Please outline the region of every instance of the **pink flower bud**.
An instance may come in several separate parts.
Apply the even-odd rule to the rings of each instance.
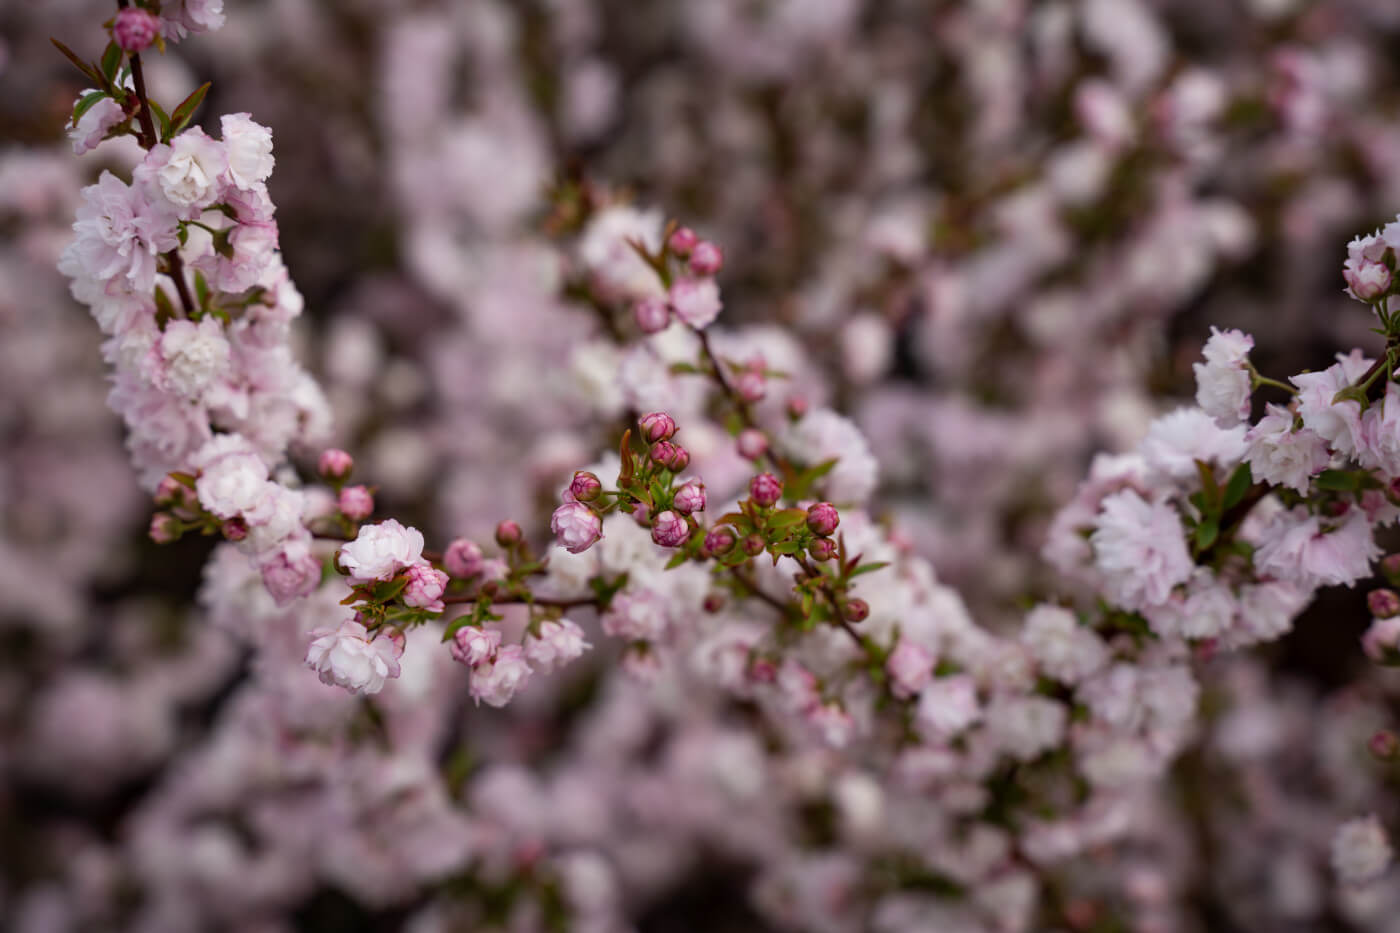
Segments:
[[[818,502],[808,508],[806,524],[813,534],[823,537],[831,535],[839,525],[840,519],[839,512],[830,502]]]
[[[733,548],[736,542],[734,534],[727,527],[719,527],[710,531],[705,538],[704,545],[706,550],[715,555],[723,555]]]
[[[578,471],[574,475],[569,488],[569,492],[577,502],[589,502],[595,500],[601,495],[602,489],[601,481],[595,474],[585,471]]]
[[[432,612],[442,612],[446,607],[441,601],[449,579],[448,574],[434,568],[424,560],[411,566],[406,571],[408,583],[403,592],[403,601],[408,606],[425,609]]]
[[[1378,618],[1389,618],[1400,614],[1400,595],[1393,590],[1387,589],[1379,589],[1369,592],[1367,599],[1369,608],[1372,614]]]
[[[809,404],[805,396],[799,395],[793,395],[787,401],[786,407],[788,416],[791,420],[796,421],[802,419],[807,413],[809,409]]]
[[[1400,739],[1392,732],[1388,730],[1380,730],[1375,733],[1368,742],[1369,751],[1378,759],[1385,761],[1393,760],[1400,752]]]
[[[127,7],[120,10],[115,18],[112,29],[112,36],[118,47],[129,53],[140,53],[150,46],[160,32],[160,21],[158,17],[146,10],[136,7]]]
[[[837,547],[835,543],[828,538],[817,538],[808,545],[808,551],[812,558],[818,561],[826,561],[835,557],[837,553]]]
[[[761,535],[755,533],[747,536],[742,543],[742,549],[747,556],[756,556],[765,550],[766,543]]]
[[[766,435],[760,430],[753,428],[747,428],[740,432],[736,441],[736,448],[740,456],[752,460],[760,459],[766,452],[768,448],[768,441]]]
[[[511,520],[503,520],[497,526],[495,533],[495,539],[498,545],[503,548],[510,548],[520,543],[523,539],[523,533],[518,523]]]
[[[180,536],[179,522],[173,515],[163,512],[157,512],[152,517],[149,529],[149,535],[152,541],[158,544],[167,544],[176,541]]]
[[[895,695],[903,699],[908,699],[919,693],[929,682],[932,677],[933,659],[929,652],[920,645],[902,637],[887,659],[886,670],[890,677],[891,687]]]
[[[338,505],[342,513],[352,520],[364,520],[374,513],[374,502],[373,497],[368,488],[362,485],[344,487],[340,492],[338,498]]]
[[[678,473],[682,471],[688,466],[690,458],[685,448],[667,441],[662,441],[653,446],[650,453],[652,460],[674,473]]]
[[[711,614],[719,612],[725,606],[725,600],[723,595],[718,593],[708,593],[702,604],[704,611]]]
[[[602,521],[599,515],[586,505],[578,502],[567,502],[558,507],[553,514],[551,521],[551,528],[561,544],[571,553],[580,553],[588,549],[602,537]]]
[[[1368,302],[1373,301],[1386,293],[1390,288],[1392,276],[1390,270],[1382,263],[1363,259],[1355,263],[1349,259],[1343,270],[1343,277],[1355,297],[1362,301]]]
[[[698,236],[689,227],[679,227],[673,232],[668,240],[668,245],[671,251],[682,258],[689,256],[699,242]]]
[[[651,296],[638,301],[633,307],[634,318],[640,330],[647,334],[654,334],[666,329],[670,322],[670,307],[665,299],[655,296]]]
[[[781,499],[783,486],[779,479],[771,473],[763,473],[753,478],[750,484],[750,494],[755,503],[760,506],[767,507],[773,506]]]
[[[238,542],[247,538],[249,532],[246,520],[241,517],[235,517],[224,522],[221,528],[221,532],[225,539],[231,542]]]
[[[766,380],[762,372],[746,371],[737,378],[735,386],[736,392],[743,401],[753,403],[761,401],[766,396]]]
[[[858,598],[853,598],[846,602],[843,609],[843,615],[849,622],[857,623],[862,621],[869,617],[870,608],[868,604],[865,600]]]
[[[704,511],[706,507],[706,496],[704,484],[696,479],[685,484],[676,492],[673,502],[674,508],[683,514],[689,514],[700,511]]]
[[[678,429],[675,421],[670,415],[663,412],[652,412],[642,416],[638,421],[643,437],[649,444],[668,440],[675,435]]]
[[[468,579],[480,573],[483,568],[483,554],[479,546],[467,539],[459,538],[453,540],[448,546],[444,554],[443,561],[449,574],[460,579]]]
[[[673,511],[667,510],[659,513],[655,518],[652,528],[652,538],[655,543],[663,547],[678,547],[685,543],[689,536],[690,530],[687,522],[682,516]]]
[[[496,629],[486,629],[467,625],[457,630],[450,645],[450,650],[455,660],[467,666],[475,666],[488,660],[495,652],[501,641],[501,632]]]
[[[694,246],[689,259],[689,268],[692,273],[698,276],[712,276],[720,270],[723,264],[723,253],[717,245],[709,241],[701,241]]]
[[[1391,665],[1400,660],[1400,616],[1376,619],[1362,636],[1362,645],[1365,652],[1370,659],[1378,663]]]
[[[322,452],[318,461],[318,472],[326,480],[336,482],[345,480],[352,473],[354,462],[350,454],[341,449],[331,448]]]

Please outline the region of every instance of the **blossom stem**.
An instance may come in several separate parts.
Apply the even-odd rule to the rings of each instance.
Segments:
[[[492,605],[534,605],[566,609],[584,606],[597,606],[600,600],[595,596],[566,599],[542,597],[491,599]],[[481,593],[461,594],[463,595],[444,596],[441,601],[445,604],[469,604],[477,602],[481,597]]]
[[[710,343],[708,335],[704,329],[690,328],[698,337],[704,354],[714,372],[717,383],[739,415],[746,428],[758,429],[748,404],[739,394],[725,372],[723,365]],[[790,462],[775,453],[770,444],[763,454],[775,471],[788,478],[796,474]]]

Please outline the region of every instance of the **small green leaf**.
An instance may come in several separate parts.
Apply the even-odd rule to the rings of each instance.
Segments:
[[[202,101],[211,86],[211,82],[206,82],[194,91],[181,102],[171,114],[171,127],[169,133],[171,137],[181,132],[190,121],[196,109]]]
[[[101,72],[108,82],[114,82],[123,57],[122,49],[114,42],[109,42],[101,58],[100,64]]]
[[[698,374],[703,371],[693,364],[684,362],[671,363],[670,370],[671,374]]]
[[[1332,491],[1355,491],[1359,485],[1356,474],[1341,470],[1326,470],[1317,476],[1314,482],[1318,489]]]
[[[153,100],[148,101],[150,109],[159,124],[159,134],[162,141],[167,141],[173,135],[171,132],[171,118],[158,103]]]
[[[1219,531],[1219,523],[1213,518],[1204,520],[1197,528],[1195,534],[1197,551],[1205,551],[1216,541]]]
[[[682,551],[675,554],[666,564],[665,569],[669,570],[679,566],[687,561],[688,555]]]
[[[854,578],[861,575],[879,570],[889,566],[890,562],[885,562],[873,562],[859,565],[849,573],[848,578]]]
[[[798,525],[805,521],[807,512],[799,508],[789,508],[774,513],[768,518],[767,525],[770,530],[784,530]]]
[[[1242,463],[1237,467],[1228,480],[1224,495],[1223,508],[1227,510],[1241,502],[1252,484],[1252,476],[1250,467],[1248,463]]]
[[[83,96],[75,106],[72,117],[72,121],[74,125],[99,101],[109,96],[105,91],[91,91]]]
[[[201,270],[196,269],[194,275],[194,281],[196,294],[198,305],[201,310],[207,308],[210,294],[210,292],[206,278]]]
[[[102,75],[89,64],[83,61],[67,46],[55,38],[51,38],[52,44],[82,73],[96,83],[102,83]]]

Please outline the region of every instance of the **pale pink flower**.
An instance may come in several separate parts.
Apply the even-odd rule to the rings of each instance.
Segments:
[[[1325,469],[1331,460],[1326,441],[1308,428],[1294,429],[1294,414],[1281,406],[1270,404],[1266,406],[1266,415],[1249,430],[1246,436],[1247,451],[1246,458],[1250,465],[1253,478],[1258,481],[1289,487],[1301,494],[1306,494],[1313,476]]]
[[[722,308],[718,287],[712,278],[681,278],[672,285],[669,294],[671,305],[679,319],[692,328],[703,329],[715,320]]]
[[[396,678],[400,675],[399,655],[402,650],[389,638],[369,639],[367,629],[358,621],[346,620],[336,629],[324,628],[312,632],[305,663],[318,673],[322,683],[340,686],[358,695],[379,693],[387,679]]]
[[[274,168],[275,160],[272,154],[273,144],[270,130],[252,120],[248,113],[225,114],[221,118],[221,133],[227,154],[227,180],[236,186],[245,189],[252,189],[266,182]]]
[[[499,708],[505,706],[529,679],[532,671],[519,644],[499,647],[490,660],[473,666],[469,691],[471,695],[478,703],[484,700],[488,705]]]
[[[1363,356],[1360,350],[1354,350],[1349,356],[1337,355],[1338,362],[1322,372],[1297,374],[1289,379],[1297,388],[1298,413],[1304,425],[1328,442],[1334,450],[1346,456],[1354,456],[1364,445],[1360,405],[1356,400],[1346,399],[1334,404],[1333,400],[1338,392],[1355,384],[1374,362]]]
[[[1341,519],[1322,519],[1300,506],[1288,511],[1279,511],[1261,532],[1253,560],[1258,571],[1307,588],[1336,585],[1351,586],[1357,580],[1370,575],[1372,562],[1382,554],[1374,539],[1370,523],[1362,510],[1353,507]]]
[[[1221,426],[1231,426],[1247,418],[1249,414],[1252,379],[1249,369],[1248,355],[1253,346],[1253,338],[1237,330],[1222,331],[1212,326],[1212,335],[1203,349],[1204,362],[1193,364],[1197,385],[1196,400],[1201,409],[1216,420]]]
[[[835,702],[813,704],[804,714],[808,723],[828,746],[839,749],[845,747],[851,739],[855,730],[854,720],[842,706]]]
[[[1027,615],[1020,639],[1041,671],[1048,677],[1066,684],[1075,684],[1104,665],[1108,657],[1107,647],[1101,638],[1090,629],[1079,624],[1074,614],[1068,610],[1057,606],[1042,605],[1035,608]]]
[[[665,598],[651,589],[628,589],[615,596],[601,620],[604,633],[610,636],[630,640],[654,640],[660,637],[668,625]]]
[[[546,621],[540,624],[538,636],[531,634],[526,636],[523,647],[526,658],[536,669],[546,672],[562,667],[575,660],[592,646],[585,640],[582,629],[570,619],[562,618],[557,621]]]
[[[953,737],[979,720],[981,713],[974,678],[966,673],[952,676],[936,678],[920,692],[915,721],[921,735],[930,741],[941,742]]]
[[[299,537],[293,537],[285,540],[280,548],[260,560],[260,571],[264,585],[279,607],[288,605],[292,602],[315,591],[321,582],[323,563],[311,552],[309,539]]]
[[[393,518],[380,523],[362,526],[355,540],[343,545],[339,552],[340,565],[349,572],[351,582],[362,583],[393,578],[398,571],[421,561],[424,541],[422,533],[416,529],[404,526]]]
[[[137,177],[147,182],[167,200],[183,217],[190,218],[217,201],[221,192],[220,178],[228,168],[226,151],[222,143],[213,139],[196,127],[183,132],[168,144],[157,145],[149,151]]]
[[[655,543],[663,547],[674,548],[684,544],[689,535],[690,529],[685,518],[673,511],[665,510],[656,515],[652,528],[652,538]]]
[[[466,625],[456,630],[449,647],[454,660],[470,667],[474,667],[487,661],[496,651],[501,644],[502,634],[498,629]]]
[[[200,474],[196,482],[196,493],[202,506],[220,518],[231,519],[255,508],[266,493],[270,484],[268,468],[260,456],[247,450],[225,454],[214,459]]]
[[[427,561],[420,561],[410,566],[406,572],[408,582],[402,594],[404,603],[409,606],[424,609],[431,612],[442,612],[446,608],[441,599],[445,591],[449,578],[446,572],[433,568]]]
[[[1195,566],[1186,545],[1184,528],[1178,513],[1169,504],[1148,502],[1135,490],[1125,489],[1104,498],[1090,538],[1096,566],[1104,578],[1104,594],[1116,604],[1129,610],[1164,603],[1174,587],[1188,580]]]
[[[1342,882],[1349,885],[1363,885],[1380,878],[1389,867],[1393,854],[1387,835],[1378,818],[1373,814],[1346,822],[1337,829],[1333,837],[1331,847],[1331,860],[1334,871]]]
[[[579,553],[588,549],[602,537],[602,521],[599,515],[586,505],[578,502],[566,502],[558,507],[554,512],[551,519],[551,529],[563,547],[571,553]]]
[[[886,660],[886,670],[890,678],[891,687],[896,696],[907,699],[919,693],[932,677],[933,657],[923,646],[906,638],[901,638]]]
[[[103,97],[87,109],[75,124],[70,122],[68,133],[75,155],[80,155],[95,148],[102,142],[107,132],[125,120],[126,116],[120,104],[111,97]],[[90,88],[83,96],[93,92]]]
[[[1393,663],[1400,658],[1400,616],[1392,616],[1387,618],[1375,619],[1362,636],[1362,646],[1368,657],[1379,663]]]

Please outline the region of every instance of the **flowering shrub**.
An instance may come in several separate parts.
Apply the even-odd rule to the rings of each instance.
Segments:
[[[3,909],[18,929],[658,929],[684,915],[687,928],[967,931],[1386,928],[1400,895],[1391,864],[1394,666],[1400,647],[1400,559],[1383,548],[1400,509],[1400,220],[1358,237],[1325,264],[1341,353],[1290,363],[1288,305],[1259,298],[1303,271],[1368,190],[1347,172],[1368,170],[1397,204],[1395,121],[1365,91],[1400,20],[1338,0],[1317,15],[1262,1],[1228,13],[1273,46],[1264,64],[1242,42],[1211,67],[1172,22],[1204,4],[1097,0],[1041,5],[675,4],[678,73],[620,90],[630,53],[607,60],[603,17],[601,8],[368,4],[380,82],[348,82],[320,117],[329,125],[373,110],[374,132],[345,129],[328,177],[364,158],[396,205],[394,277],[356,281],[345,312],[307,340],[296,241],[278,230],[273,130],[255,112],[210,113],[223,91],[206,82],[162,103],[189,38],[253,15],[213,0],[123,0],[95,58],[55,42],[87,84],[66,116],[72,157],[5,155],[3,207],[93,321],[49,324],[55,287],[24,302],[4,260],[15,334],[72,366],[73,411],[16,377],[15,512],[5,587],[33,642],[3,672],[0,706],[15,742],[0,768],[22,807],[2,813],[43,857],[4,870]],[[642,145],[646,189],[678,219],[552,161]],[[1318,621],[1349,659],[1330,694],[1276,659]],[[358,14],[269,4],[311,68]],[[235,81],[276,80],[249,24],[203,40]],[[47,500],[84,534],[23,548]],[[1164,377],[1152,375],[1172,316],[1199,334]],[[87,403],[102,377],[127,450],[116,455]],[[104,594],[129,563],[170,570],[146,591]],[[1231,264],[1263,263],[1259,240],[1275,244],[1277,271],[1227,287]],[[690,886],[735,902],[697,920],[685,905]],[[1254,327],[1226,314],[1221,295],[1269,309]],[[35,427],[56,414],[84,429],[53,439]],[[932,32],[928,51],[908,47],[909,18]],[[458,69],[482,100],[454,100]],[[133,519],[146,530],[139,550],[120,536]],[[661,127],[629,124],[631,105]]]

